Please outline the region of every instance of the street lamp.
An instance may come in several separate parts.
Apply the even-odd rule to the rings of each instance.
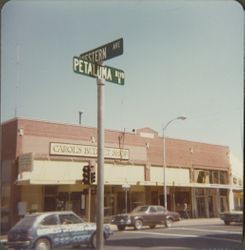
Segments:
[[[169,125],[171,123],[176,120],[184,120],[188,118],[184,116],[180,116],[178,117],[177,117],[169,121],[163,128],[163,174],[164,190],[163,188],[164,194],[164,205],[167,210],[167,194],[166,177],[166,154],[165,137],[165,131]]]

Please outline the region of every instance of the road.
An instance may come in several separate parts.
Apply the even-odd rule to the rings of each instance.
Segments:
[[[117,231],[115,227],[114,235],[109,238],[109,240],[105,242],[104,250],[137,250],[141,249],[162,250],[200,250],[231,250],[235,249],[240,245],[242,236],[242,224],[232,224],[227,226],[219,219],[201,219],[195,220],[192,219],[188,220],[184,220],[177,222],[170,228],[166,228],[163,226],[159,226],[154,229],[150,229],[146,227],[142,230],[136,231],[130,228],[124,231]],[[82,248],[88,250],[87,248]]]
[[[208,220],[197,220],[182,221],[174,224],[172,228],[158,227],[155,229],[150,229],[146,228],[140,231],[129,230],[121,232],[117,232],[107,241],[104,250],[110,250],[117,249],[121,250],[142,249],[152,249],[156,250],[171,249],[180,249],[211,250],[229,250],[236,249],[241,242],[242,230],[242,225],[234,224],[226,227],[219,219]]]
[[[158,226],[154,229],[150,229],[146,227],[139,231],[129,228],[124,231],[117,231],[117,227],[112,226],[114,233],[105,243],[104,250],[138,250],[142,249],[159,250],[234,250],[241,244],[242,234],[242,224],[232,224],[228,226],[224,225],[223,221],[217,218],[214,219],[194,219],[184,220],[174,223],[171,228],[166,228],[163,226]],[[84,246],[76,249],[85,250],[92,250]],[[59,249],[60,250],[71,250],[71,247]]]

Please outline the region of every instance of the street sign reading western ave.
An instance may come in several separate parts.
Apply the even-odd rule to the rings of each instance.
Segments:
[[[82,59],[78,57],[73,57],[73,68],[74,72],[96,78],[104,79],[107,81],[115,83],[120,85],[124,85],[124,71],[112,67],[100,65],[93,62]]]
[[[80,57],[82,59],[93,62],[101,62],[120,55],[123,53],[123,38],[119,38],[121,39],[116,40],[104,45],[97,48],[81,54]]]

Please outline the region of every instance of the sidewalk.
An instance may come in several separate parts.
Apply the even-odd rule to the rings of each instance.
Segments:
[[[219,218],[202,218],[194,219],[190,218],[192,219],[182,219],[179,221],[173,223],[173,227],[182,227],[190,225],[200,225],[217,224],[224,224],[222,220]],[[109,224],[110,228],[111,226],[112,231],[118,231],[117,226],[112,224]],[[162,227],[164,226],[160,225],[158,226]]]
[[[182,226],[191,225],[198,225],[215,224],[223,224],[223,221],[219,218],[201,218],[195,219],[197,218],[193,219],[192,218],[188,219],[182,219],[182,220],[178,222],[174,222],[177,223],[177,224]]]

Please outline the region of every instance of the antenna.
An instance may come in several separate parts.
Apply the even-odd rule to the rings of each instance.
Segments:
[[[15,101],[14,114],[16,118],[18,114],[17,114],[18,98],[19,100],[18,95],[18,89],[20,85],[20,44],[17,44],[16,51],[16,62],[17,68],[16,66],[17,72],[17,77],[15,89]]]
[[[79,125],[81,125],[82,120],[82,116],[83,112],[79,111]]]

